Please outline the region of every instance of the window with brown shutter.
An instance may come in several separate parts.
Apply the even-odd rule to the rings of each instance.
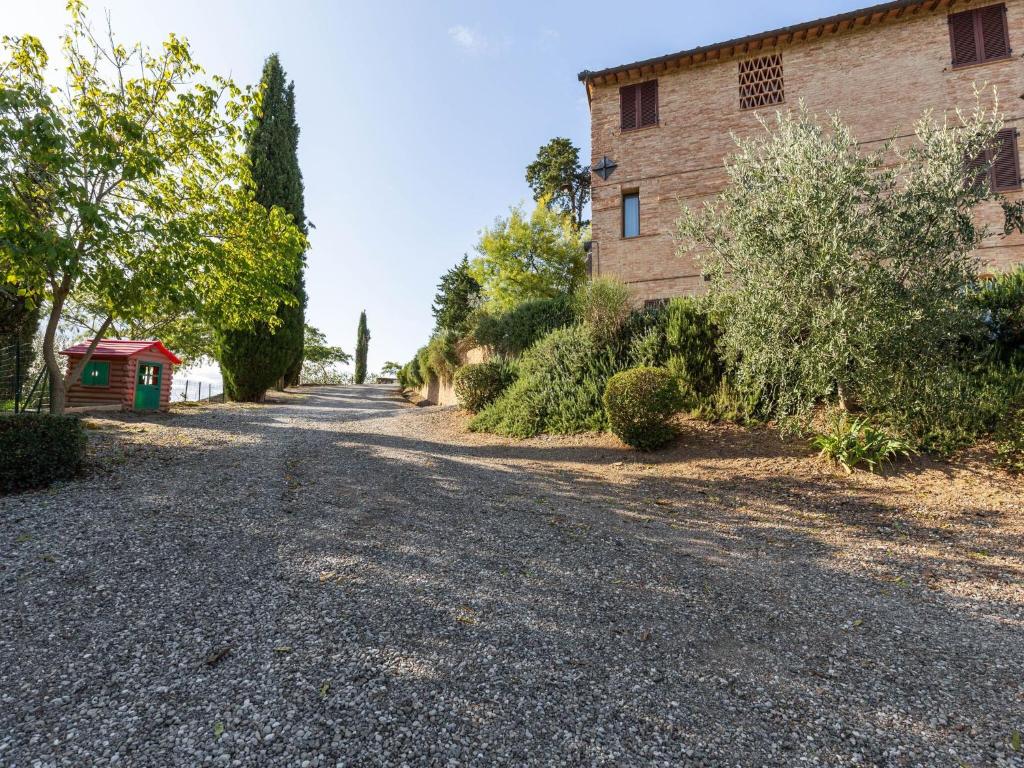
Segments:
[[[778,53],[739,62],[738,67],[740,105],[742,109],[750,109],[784,103],[784,86],[782,54]]]
[[[652,80],[644,82],[620,87],[620,100],[621,126],[622,130],[629,130],[658,124],[658,80]]]
[[[1013,191],[1021,188],[1021,178],[1017,134],[1016,128],[1000,130],[995,139],[994,147],[968,162],[967,166],[968,183],[979,183],[987,181],[991,190],[997,192]]]
[[[1021,189],[1021,180],[1017,136],[1017,131],[1011,128],[1000,131],[996,139],[996,151],[991,170],[991,186],[994,191],[1007,191]]]
[[[1012,52],[1009,41],[1006,5],[998,4],[952,14],[948,18],[949,24],[953,67],[960,67],[1008,58]]]

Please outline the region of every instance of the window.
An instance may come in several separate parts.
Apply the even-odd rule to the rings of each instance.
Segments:
[[[81,381],[82,386],[97,387],[105,387],[109,386],[109,379],[110,363],[105,361],[90,361],[82,372]]]
[[[138,384],[145,386],[156,386],[158,383],[158,378],[159,366],[147,363],[141,363],[139,369]]]
[[[784,103],[784,87],[782,53],[777,53],[739,62],[738,67],[740,105],[742,109],[750,109]]]
[[[629,130],[658,124],[658,80],[652,80],[644,82],[620,87],[620,103],[621,125],[622,130]]]
[[[622,201],[623,235],[624,238],[634,238],[640,236],[639,201],[639,193],[634,192],[623,195]]]
[[[1005,5],[998,4],[952,14],[948,18],[949,24],[953,67],[959,67],[1007,58],[1011,55]]]
[[[998,192],[1017,190],[1021,188],[1021,179],[1016,128],[1001,130],[996,136],[994,148],[986,151],[968,163],[969,183],[979,183],[984,180],[988,181],[991,190]]]

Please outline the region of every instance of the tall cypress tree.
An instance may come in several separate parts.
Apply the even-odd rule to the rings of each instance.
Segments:
[[[286,76],[277,55],[273,54],[266,60],[261,81],[261,115],[248,137],[248,153],[252,168],[256,200],[266,207],[278,206],[291,214],[296,224],[305,234],[307,230],[304,206],[304,188],[297,156],[299,130],[295,116],[294,82],[286,85]],[[294,279],[292,290],[300,302],[295,306],[280,305],[276,314],[281,322],[273,333],[267,324],[248,330],[228,330],[216,334],[219,359],[228,396],[235,400],[262,401],[267,389],[278,383],[296,383],[302,362],[306,298],[303,271],[301,267]]]
[[[355,384],[362,384],[365,382],[367,370],[367,357],[370,335],[367,324],[366,313],[364,309],[360,316],[357,332],[356,352],[355,363]]]

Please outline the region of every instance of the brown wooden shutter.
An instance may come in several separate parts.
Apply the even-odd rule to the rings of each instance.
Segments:
[[[984,151],[974,158],[966,161],[966,170],[965,187],[969,188],[978,185],[982,184],[989,180],[988,165],[990,158],[989,151]]]
[[[1000,131],[996,138],[996,150],[991,172],[991,179],[992,189],[996,191],[1015,190],[1021,187],[1021,179],[1016,130],[1011,128]]]
[[[1004,58],[1010,56],[1010,49],[1005,5],[994,5],[977,9],[975,12],[983,46],[983,61]]]
[[[658,83],[656,79],[642,83],[640,86],[640,98],[639,121],[639,126],[649,126],[657,124],[658,120]]]
[[[975,16],[974,11],[965,11],[948,16],[952,51],[952,62],[954,67],[977,63],[980,59],[980,52],[975,30]]]
[[[1010,57],[1012,51],[1010,45],[1005,3],[953,14],[948,17],[950,28],[953,67],[957,67]]]
[[[620,87],[620,98],[621,130],[630,130],[638,127],[637,119],[638,115],[637,103],[639,96],[639,86],[637,84]]]

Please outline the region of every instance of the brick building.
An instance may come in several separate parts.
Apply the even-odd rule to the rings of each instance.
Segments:
[[[794,106],[802,99],[813,113],[838,111],[864,146],[913,133],[914,124],[928,108],[937,113],[975,105],[974,84],[996,87],[1006,122],[999,162],[993,172],[993,184],[1011,199],[1021,199],[1020,166],[1017,139],[1024,112],[1024,0],[958,2],[954,0],[900,0],[844,14],[621,66],[579,74],[590,100],[593,174],[593,242],[591,257],[592,274],[613,276],[629,284],[639,302],[701,292],[705,285],[695,258],[677,254],[673,236],[680,205],[697,206],[720,191],[726,179],[722,161],[735,150],[730,134],[749,135],[761,130],[756,117]],[[1024,261],[1024,236],[992,237],[978,250],[986,271],[998,271]],[[993,205],[978,214],[1001,229],[1001,211]]]

